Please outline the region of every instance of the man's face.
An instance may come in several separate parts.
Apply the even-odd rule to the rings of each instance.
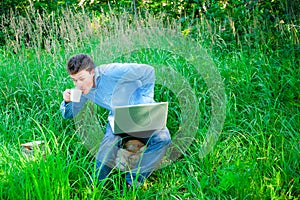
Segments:
[[[82,91],[83,94],[87,94],[90,91],[94,84],[94,68],[92,71],[82,70],[75,74],[71,75],[70,76],[74,82],[75,86]]]

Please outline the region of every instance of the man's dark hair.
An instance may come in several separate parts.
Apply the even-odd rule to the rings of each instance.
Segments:
[[[93,61],[88,55],[84,54],[79,54],[71,57],[67,63],[67,70],[70,75],[75,74],[83,70],[92,71],[90,70],[95,69],[96,66]]]

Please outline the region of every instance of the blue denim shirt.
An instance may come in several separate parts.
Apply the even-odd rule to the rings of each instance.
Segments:
[[[94,80],[95,82],[95,87],[92,88],[89,93],[81,96],[80,102],[72,102],[66,103],[64,100],[61,104],[60,108],[62,115],[65,119],[74,117],[81,109],[84,105],[87,100],[89,100],[96,104],[109,110],[110,110],[110,116],[113,116],[113,106],[128,105],[150,103],[154,102],[153,98],[154,94],[155,74],[153,67],[145,64],[127,63],[123,64],[119,63],[111,63],[113,64],[102,65],[95,68]]]

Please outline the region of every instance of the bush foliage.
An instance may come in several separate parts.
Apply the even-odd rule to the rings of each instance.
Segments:
[[[0,1],[0,12],[1,18],[9,18],[10,15],[24,16],[28,15],[28,10],[33,9],[40,13],[46,13],[50,17],[54,13],[61,12],[65,9],[83,10],[91,16],[100,16],[107,13],[112,13],[116,15],[122,14],[125,11],[133,14],[149,12],[155,15],[164,15],[165,19],[170,18],[175,19],[182,24],[182,29],[189,32],[194,30],[196,23],[204,17],[207,21],[207,23],[212,31],[218,31],[221,38],[225,41],[234,41],[235,45],[241,43],[241,37],[247,37],[249,41],[256,38],[244,27],[249,27],[261,29],[261,33],[266,36],[263,38],[268,38],[270,43],[274,43],[274,47],[277,48],[277,43],[281,41],[285,45],[286,37],[283,29],[287,29],[295,35],[294,39],[294,43],[299,43],[298,33],[299,29],[300,11],[300,5],[299,0],[292,1],[286,0],[271,0],[261,1],[257,0],[253,1],[243,0],[184,0],[171,1],[165,0],[117,0],[110,1],[98,0],[70,0],[66,1],[56,0],[28,1],[24,0],[18,1],[16,0]],[[2,46],[6,44],[3,30],[0,34],[1,38],[0,43]],[[2,20],[1,25],[2,29],[10,24],[6,21]],[[213,26],[217,24],[217,28]]]

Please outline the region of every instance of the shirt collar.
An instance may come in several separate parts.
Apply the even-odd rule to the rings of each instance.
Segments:
[[[94,71],[94,78],[95,86],[97,84],[97,80],[101,77],[101,72],[100,67],[96,67]]]

